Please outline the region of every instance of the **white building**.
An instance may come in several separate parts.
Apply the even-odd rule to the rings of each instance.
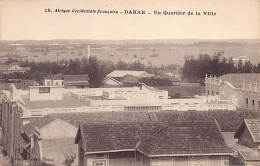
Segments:
[[[236,107],[244,109],[255,110],[260,110],[260,74],[259,74],[253,73],[255,74],[228,74],[223,76],[219,78],[213,77],[206,77],[205,80],[205,85],[207,96],[216,96],[220,98],[222,100],[232,100],[232,101]]]
[[[16,63],[12,63],[8,65],[0,65],[0,72],[2,72],[4,74],[16,73],[17,72],[21,73],[25,73],[29,71],[31,69],[28,67],[21,67]]]

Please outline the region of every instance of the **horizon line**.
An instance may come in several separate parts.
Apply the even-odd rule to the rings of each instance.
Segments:
[[[260,40],[260,38],[229,38],[212,39],[196,38],[186,38],[180,39],[182,38],[176,39],[84,39],[76,38],[72,39],[66,38],[68,39],[63,38],[65,39],[59,38],[61,39],[21,39],[9,40],[11,39],[5,40],[0,40],[1,41],[47,41],[64,40],[86,40],[103,41],[134,41],[132,40],[141,41],[145,41],[162,40],[216,40],[214,41],[219,40]]]

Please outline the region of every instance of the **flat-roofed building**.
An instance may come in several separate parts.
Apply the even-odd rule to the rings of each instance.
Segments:
[[[250,110],[260,110],[260,74],[255,73],[253,74],[229,74],[219,77],[220,78],[214,77],[206,77],[205,80],[205,87],[207,96],[218,96],[221,98],[219,99],[228,100],[232,100],[236,107],[245,109]]]

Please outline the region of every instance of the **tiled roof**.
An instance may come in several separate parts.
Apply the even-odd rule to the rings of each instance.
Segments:
[[[63,73],[59,73],[58,74],[54,74],[44,77],[46,79],[61,80],[63,80],[64,76],[64,74]]]
[[[88,113],[70,113],[50,114],[45,116],[31,121],[31,122],[25,125],[24,124],[24,129],[25,133],[29,136],[37,125],[38,129],[39,128],[43,127],[57,118],[58,118],[67,122],[77,127],[81,124],[88,123],[96,123],[100,124],[105,123],[114,123],[131,122],[131,123],[144,121],[142,122],[149,122],[150,120],[148,116],[147,112],[90,112]]]
[[[238,88],[242,88],[243,87],[243,83],[248,84],[252,84],[253,86],[256,82],[259,86],[260,84],[260,74],[256,73],[252,74],[228,74],[221,77],[222,81],[226,81],[231,83],[234,87]]]
[[[138,78],[134,76],[130,75],[126,75],[119,81],[124,84],[133,83],[138,83]]]
[[[167,123],[153,123],[149,122],[151,123],[125,123],[117,124],[113,123],[107,124],[86,124],[82,127],[84,135],[86,142],[86,144],[87,150],[85,151],[91,153],[96,152],[105,151],[128,150],[134,150],[137,145],[138,141],[139,141],[154,133],[155,133],[167,127]]]
[[[149,156],[159,156],[170,155],[179,154],[177,155],[183,154],[187,155],[188,154],[199,154],[222,153],[232,153],[232,151],[226,146],[224,141],[214,121],[209,122],[174,122],[170,124],[167,128],[157,133],[151,137],[143,141],[137,149],[141,152]]]
[[[150,74],[144,71],[137,71],[121,70],[116,70],[112,72],[107,75],[107,77],[118,78],[118,77],[121,78],[127,75],[131,75],[137,77],[150,77],[153,75],[151,74]]]
[[[158,121],[188,121],[186,122],[193,121],[198,121],[210,119],[216,119],[222,131],[236,131],[243,122],[243,118],[254,118],[259,117],[260,119],[260,112],[258,111],[238,111],[240,110],[234,111],[229,111],[218,110],[214,111],[191,111],[181,112],[177,111],[171,112],[155,112],[156,118],[157,116]]]
[[[65,75],[64,78],[64,83],[70,82],[83,81],[89,81],[89,79],[88,75],[84,74],[86,75]]]
[[[255,142],[259,142],[260,144],[260,118],[258,119],[244,119],[246,125],[254,141]]]
[[[88,86],[89,84],[89,82],[87,81],[82,82],[78,82],[74,81],[76,82],[68,82],[64,84],[67,86],[74,86],[72,85],[81,86],[81,85],[84,86]]]
[[[136,149],[149,156],[156,155],[192,154],[228,153],[233,153],[226,145],[214,121],[212,122],[175,122],[170,124],[166,122],[142,123],[121,123],[99,124],[86,124],[82,126],[82,128],[84,135],[84,140],[86,140],[87,153],[103,152],[108,151],[133,150]]]
[[[31,121],[30,123],[26,124],[23,126],[23,130],[27,136],[30,136],[33,132],[35,129],[35,127],[38,127],[39,129],[43,127],[56,119],[56,117],[52,115],[47,115],[41,118],[38,118]]]
[[[119,112],[107,112],[103,111],[103,112],[76,113],[68,113],[54,114],[50,114],[38,119],[34,120],[30,123],[25,125],[27,129],[24,129],[27,131],[33,129],[35,125],[41,124],[45,124],[57,118],[61,119],[77,127],[79,124],[90,123],[96,123],[100,124],[105,123],[121,123],[125,122],[130,123],[150,122],[151,121],[147,112],[129,112],[125,111]],[[178,111],[170,112],[153,112],[159,122],[170,122],[181,121],[185,122],[200,121],[212,121],[216,119],[222,131],[236,131],[243,122],[243,117],[260,117],[260,112],[252,111],[248,112],[240,111],[226,111],[220,110],[222,111],[194,111],[182,112]]]
[[[247,161],[260,161],[260,152],[256,151],[257,150],[249,150],[247,151],[239,151],[239,152],[246,162]]]

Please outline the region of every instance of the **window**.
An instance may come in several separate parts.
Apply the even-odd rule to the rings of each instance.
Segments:
[[[217,93],[216,91],[216,95],[219,95],[218,91]]]
[[[143,154],[139,152],[136,152],[136,161],[138,162],[142,162],[143,160]]]
[[[209,89],[208,91],[207,89],[207,95],[211,94],[210,93]]]
[[[93,166],[106,166],[106,161],[104,160],[100,161],[93,161]]]
[[[260,101],[258,101],[259,109],[260,107]]]
[[[50,87],[40,87],[39,89],[39,93],[50,93]]]
[[[255,104],[254,100],[253,99],[252,102],[253,108]]]
[[[246,98],[246,105],[248,108],[248,98]]]

